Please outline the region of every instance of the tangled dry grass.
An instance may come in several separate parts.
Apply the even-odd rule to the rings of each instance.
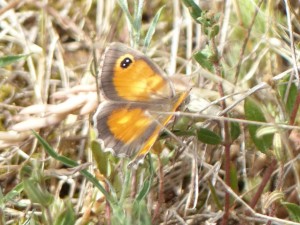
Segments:
[[[299,120],[297,116],[299,105],[299,18],[299,2],[292,1],[195,1],[206,13],[198,22],[192,19],[193,7],[188,8],[182,3],[190,1],[144,1],[129,1],[129,12],[133,14],[135,7],[143,10],[140,30],[135,31],[124,10],[125,0],[69,1],[44,1],[16,0],[12,1],[0,1],[0,66],[8,56],[21,56],[0,67],[0,224],[241,224],[299,224]],[[169,132],[163,132],[155,147],[160,154],[153,154],[136,170],[127,169],[128,159],[117,159],[107,153],[102,152],[96,142],[90,118],[99,104],[95,76],[102,52],[108,43],[114,41],[133,43],[134,34],[139,34],[141,44],[157,12],[163,7],[150,46],[147,52],[168,75],[179,74],[189,76],[194,87],[189,98],[168,128],[176,137],[170,137]],[[47,141],[51,150],[41,144],[31,130],[38,132],[41,137]],[[203,58],[199,64],[194,57],[200,51]],[[98,180],[98,185],[89,175]]]

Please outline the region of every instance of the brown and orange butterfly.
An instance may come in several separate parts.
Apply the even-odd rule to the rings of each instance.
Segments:
[[[109,151],[118,157],[135,157],[132,163],[136,164],[141,161],[149,151],[156,140],[160,132],[173,116],[157,112],[174,112],[187,96],[187,91],[176,95],[172,82],[165,76],[158,66],[142,53],[123,44],[119,43],[112,43],[106,49],[99,78],[100,90],[105,99],[99,106],[93,118],[94,124],[98,138],[104,151]]]

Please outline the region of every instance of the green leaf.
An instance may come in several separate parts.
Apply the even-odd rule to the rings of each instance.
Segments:
[[[55,217],[54,225],[64,225],[75,224],[76,220],[75,212],[74,212],[72,204],[69,202],[66,203],[68,204],[64,204],[66,208],[62,211],[61,212],[58,216]]]
[[[109,152],[105,152],[101,149],[100,144],[96,141],[92,141],[91,144],[91,148],[93,156],[93,158],[95,161],[97,165],[97,167],[101,174],[102,174],[107,177],[109,177],[111,173],[111,160],[110,162],[111,153]]]
[[[145,200],[146,197],[150,190],[152,186],[153,178],[155,171],[153,167],[153,164],[152,159],[150,154],[147,158],[149,162],[148,170],[149,168],[149,176],[144,182],[144,183],[143,187],[142,187],[134,201],[136,205],[137,204],[141,204],[143,200]]]
[[[211,29],[209,33],[209,37],[210,39],[218,35],[219,31],[219,25],[214,25]]]
[[[26,165],[21,169],[20,174],[21,178],[23,182],[24,191],[25,191],[28,197],[33,203],[37,203],[45,207],[47,207],[53,202],[54,198],[47,190],[43,184],[42,186],[43,180],[42,174],[39,173],[38,168],[33,168],[30,166]]]
[[[239,123],[235,122],[231,122],[230,125],[230,129],[231,141],[233,141],[238,138],[241,132],[240,128]]]
[[[269,149],[272,144],[273,140],[273,134],[267,134],[261,137],[257,137],[257,133],[258,129],[262,126],[258,125],[250,124],[249,123],[248,128],[250,135],[251,138],[258,150],[264,153]],[[266,120],[261,109],[254,101],[249,98],[246,98],[244,105],[245,117],[246,119],[251,121],[266,122]]]
[[[138,195],[136,199],[136,201],[140,202],[141,201],[146,197],[150,190],[152,182],[151,180],[146,180],[143,185],[143,186]]]
[[[296,99],[298,93],[296,84],[294,83],[292,83],[290,87],[288,95],[287,100],[285,103],[287,113],[290,114],[292,112]],[[279,93],[282,99],[283,101],[284,99],[286,94],[287,88],[287,84],[284,84],[279,86]]]
[[[133,19],[129,11],[128,6],[128,2],[125,0],[118,0],[118,2],[123,12],[125,13],[126,17],[130,23],[133,28],[134,25]]]
[[[25,54],[15,55],[0,57],[0,67],[3,67],[14,63],[20,60],[25,59],[30,55],[31,55],[31,53],[29,54]]]
[[[40,144],[44,147],[45,151],[52,157],[67,166],[72,167],[78,166],[78,163],[64,156],[62,156],[56,153],[52,147],[40,136],[34,131],[33,132],[33,133],[38,140]],[[116,206],[116,202],[115,200],[105,189],[93,175],[86,170],[85,169],[80,171],[80,173],[88,180],[97,187],[111,204],[112,206]]]
[[[185,132],[189,130],[189,128],[191,125],[191,118],[187,116],[183,116],[179,117],[179,118],[175,120],[175,123],[173,127],[173,130],[180,131],[185,131]]]
[[[207,47],[201,51],[195,53],[193,57],[203,68],[209,70],[211,72],[213,72],[214,71],[213,66],[212,59],[211,61],[212,54],[211,50]]]
[[[152,160],[151,155],[148,155],[147,159],[149,160],[149,168],[148,166],[149,172],[149,178],[145,181],[143,186],[141,190],[139,192],[135,200],[135,202],[139,203],[143,200],[144,200],[147,195],[149,192],[151,188],[153,180],[153,177],[155,172],[153,167],[153,163]]]
[[[215,145],[222,143],[222,138],[217,134],[213,132],[208,129],[204,128],[199,128],[197,132],[198,140],[206,144],[210,144]]]
[[[135,36],[136,28],[136,22],[130,13],[129,9],[128,8],[128,4],[127,0],[118,0],[118,3],[122,10],[127,20],[126,19],[130,33],[130,38],[132,42],[133,40],[134,44],[136,44],[135,40],[136,40]]]
[[[220,202],[222,201],[218,198],[220,198],[218,194],[217,195],[216,187],[213,185],[211,180],[207,180],[207,182],[209,189],[211,192],[213,202],[215,203],[218,210],[222,210],[223,208],[223,203]]]
[[[201,17],[202,11],[200,7],[193,1],[195,0],[182,0],[183,4],[187,7],[190,13],[190,14],[194,20],[198,23],[198,18]]]
[[[38,203],[45,207],[47,207],[53,202],[54,198],[50,193],[45,190],[47,189],[42,188],[39,183],[38,183],[33,180],[29,179],[23,181],[24,189],[24,190],[28,196],[32,203]]]
[[[129,224],[133,224],[146,225],[150,225],[152,224],[151,219],[151,215],[150,217],[149,211],[147,207],[146,201],[144,199],[143,201],[137,202],[135,201],[133,205],[132,212],[132,217],[130,223],[126,223]]]
[[[292,221],[299,222],[300,222],[300,206],[293,203],[283,202],[282,204],[285,206],[292,220]]]
[[[134,15],[133,19],[134,35],[133,33],[134,42],[135,44],[139,43],[140,39],[141,31],[142,18],[143,10],[144,0],[138,0],[134,1]]]
[[[142,18],[143,12],[143,8],[144,0],[138,0],[134,1],[134,25],[136,30],[140,29],[141,27]]]
[[[20,182],[11,190],[2,198],[1,196],[0,201],[1,204],[5,204],[6,202],[11,201],[16,197],[20,195],[20,194],[23,190],[24,189],[23,184],[23,182]]]
[[[210,28],[212,26],[212,22],[207,16],[205,12],[203,13],[202,13],[201,17],[197,18],[197,22],[201,24],[205,30],[204,33],[207,34],[209,33],[207,32],[211,29],[207,29]]]
[[[235,164],[231,162],[230,165],[230,180],[231,188],[236,192],[238,192],[238,175],[237,170]]]
[[[155,32],[156,26],[157,24],[162,11],[165,7],[166,6],[162,6],[157,12],[152,22],[151,23],[147,33],[144,40],[144,47],[147,48],[149,47],[151,40]]]

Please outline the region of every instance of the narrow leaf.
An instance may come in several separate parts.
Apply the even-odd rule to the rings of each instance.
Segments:
[[[230,180],[231,188],[236,192],[238,192],[238,173],[236,167],[237,166],[233,163],[231,163],[230,170]]]
[[[24,60],[30,55],[32,54],[21,54],[19,55],[15,55],[0,57],[0,67],[3,67],[14,63],[20,60],[24,59]]]
[[[210,144],[215,145],[220,144],[222,142],[222,138],[217,134],[205,128],[199,128],[197,132],[198,139],[202,142],[206,144]]]
[[[297,87],[295,83],[292,83],[290,87],[287,99],[286,103],[285,101],[286,110],[288,113],[289,114],[292,112],[296,99],[298,91],[297,92]],[[284,84],[279,86],[279,93],[282,99],[283,101],[284,99],[286,94],[287,88],[287,84]]]
[[[109,177],[110,175],[111,170],[110,169],[110,159],[111,153],[107,152],[105,152],[101,149],[100,144],[96,141],[92,141],[91,144],[91,148],[93,156],[93,158],[95,161],[97,165],[97,167],[101,174],[102,174],[106,177]]]
[[[200,16],[201,18],[202,11],[200,7],[193,1],[195,0],[182,0],[183,4],[187,7],[190,13],[190,14],[195,21],[198,22],[197,20]]]
[[[230,127],[231,141],[232,141],[236,140],[239,136],[241,132],[239,124],[236,122],[232,122],[230,123]]]
[[[140,202],[142,200],[146,197],[149,192],[151,187],[152,181],[146,180],[143,185],[143,186],[138,195],[136,199],[136,201]]]
[[[130,13],[128,8],[128,4],[126,0],[118,0],[118,2],[121,8],[130,24],[131,28],[135,27],[134,26],[134,22],[132,17]]]
[[[74,210],[70,202],[68,202],[65,205],[66,208],[62,211],[60,213],[56,218],[54,224],[55,225],[64,225],[75,224],[76,220],[76,218]]]
[[[165,7],[166,6],[162,6],[157,12],[149,27],[148,31],[145,37],[144,43],[144,47],[147,49],[149,46],[153,36],[155,32],[156,26],[159,20],[160,14],[161,16],[162,11]]]
[[[142,17],[143,12],[143,8],[144,0],[137,0],[136,2],[135,0],[135,5],[134,9],[135,7],[134,14],[134,26],[135,30],[138,35],[138,40],[134,40],[137,41],[134,43],[138,43],[141,29]]]
[[[21,192],[22,192],[24,188],[23,186],[23,182],[20,182],[11,190],[2,198],[0,198],[0,201],[2,204],[7,202],[8,201],[12,201],[15,197],[19,196]]]
[[[33,132],[33,133],[38,140],[39,142],[44,148],[47,153],[55,159],[70,167],[73,167],[78,166],[78,163],[64,156],[62,156],[56,153],[50,145],[40,136],[34,131]],[[114,202],[116,202],[108,193],[105,189],[93,175],[86,170],[81,170],[80,173],[88,180],[96,186],[102,193],[111,204],[113,205],[117,204]]]

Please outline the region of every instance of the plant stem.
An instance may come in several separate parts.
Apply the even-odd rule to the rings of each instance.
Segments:
[[[265,187],[270,179],[272,175],[272,174],[276,168],[277,163],[276,159],[273,159],[271,163],[267,169],[264,175],[261,183],[257,191],[251,201],[249,205],[253,210],[257,203],[260,198],[261,194],[262,194]]]
[[[225,166],[225,182],[229,188],[230,186],[231,188],[230,181],[230,156],[231,140],[228,121],[224,121],[223,128],[224,126],[224,136]],[[229,215],[230,203],[230,195],[228,191],[226,191],[225,194],[225,198],[224,215],[222,221],[222,225],[226,225],[228,220]],[[222,78],[222,74],[219,62],[219,56],[215,42],[215,39],[212,39],[212,44],[214,53],[217,57],[216,58],[218,59],[214,64],[214,68],[216,72],[217,75],[221,78]],[[219,94],[221,98],[225,96],[223,86],[221,82],[219,82],[218,87]],[[226,102],[224,98],[221,102],[221,106],[224,111],[226,108]],[[228,116],[227,112],[222,116],[227,117],[229,117]]]

